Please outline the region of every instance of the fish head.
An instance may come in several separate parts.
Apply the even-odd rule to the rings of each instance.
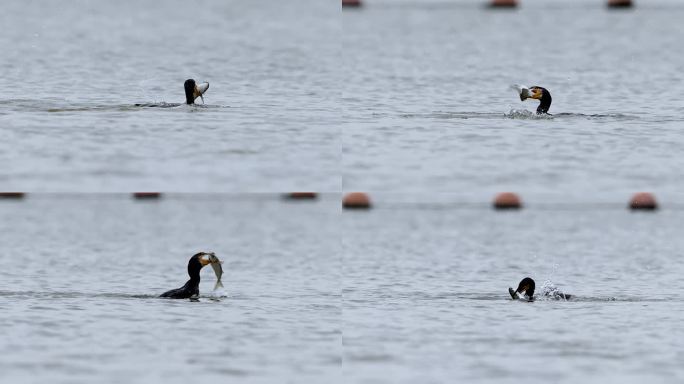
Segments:
[[[211,264],[221,264],[222,262],[213,252],[209,252],[211,253],[208,253],[208,257]]]
[[[529,97],[529,90],[528,88],[518,84],[511,84],[510,88],[516,91],[522,101],[523,101]]]
[[[530,93],[528,88],[520,88],[519,92],[520,100],[523,101],[530,97]]]

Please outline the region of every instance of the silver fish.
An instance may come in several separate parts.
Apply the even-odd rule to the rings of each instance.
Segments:
[[[513,288],[509,287],[509,294],[511,295],[512,299],[516,300],[520,298],[516,291]]]
[[[223,286],[221,279],[223,273],[222,266],[222,261],[218,259],[218,257],[212,252],[207,254],[209,254],[209,260],[217,278],[217,281],[214,287],[214,291],[220,287],[222,288]]]
[[[515,90],[518,94],[522,102],[523,101],[530,97],[529,89],[523,86],[517,84],[513,84],[512,86],[511,84],[511,89]]]
[[[209,87],[209,82],[204,82],[206,83],[197,84],[195,88],[195,93],[194,97],[197,98],[198,96],[201,98],[203,105],[204,103],[203,94],[207,91]]]

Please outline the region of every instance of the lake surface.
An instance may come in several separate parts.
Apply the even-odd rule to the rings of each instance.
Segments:
[[[276,195],[170,195],[158,201],[135,201],[123,194],[115,195],[31,195],[22,201],[0,201],[0,261],[3,267],[0,277],[0,326],[2,330],[0,380],[4,383],[164,383],[213,382],[270,383],[341,383],[341,325],[339,211],[339,197],[323,196],[317,201],[296,203],[282,200]],[[210,267],[202,271],[199,302],[157,298],[162,292],[185,284],[187,260],[198,251],[214,251],[224,262],[223,289],[212,291],[216,279]]]
[[[398,192],[466,192],[474,196],[488,195],[503,189],[513,189],[535,197],[561,192],[581,200],[585,194],[624,193],[640,189],[653,189],[665,194],[678,194],[684,186],[684,161],[679,154],[684,148],[684,71],[684,52],[680,47],[683,36],[684,3],[671,0],[636,1],[634,10],[608,11],[603,0],[560,1],[526,0],[514,11],[484,9],[485,0],[451,1],[410,1],[368,0],[362,9],[342,11],[343,78],[342,99],[344,122],[343,165],[344,189]],[[511,84],[539,85],[549,89],[553,98],[549,117],[536,117],[537,101],[520,102]]]
[[[682,208],[638,213],[619,207],[576,206],[571,208],[533,207],[517,212],[495,212],[485,205],[462,208],[447,200],[432,202],[428,195],[388,195],[377,196],[375,210],[343,213],[343,312],[344,374],[349,383],[540,383],[670,383],[684,380],[681,318],[684,314],[682,252],[684,241],[679,233],[684,215]],[[511,300],[506,288],[515,287],[525,275],[535,278],[538,292],[546,280],[564,292],[576,295],[571,301],[557,301],[540,298],[532,303]]]
[[[299,190],[336,191],[340,186],[340,140],[338,76],[339,44],[340,17],[339,4],[320,0],[274,1],[173,0],[161,2],[127,0],[111,2],[79,0],[66,2],[4,0],[0,20],[4,32],[0,36],[0,83],[4,91],[0,97],[0,184],[4,190],[45,191],[129,191],[134,190],[264,192]],[[211,82],[203,106],[166,108],[139,108],[135,103],[181,103],[184,99],[183,83],[187,78]]]

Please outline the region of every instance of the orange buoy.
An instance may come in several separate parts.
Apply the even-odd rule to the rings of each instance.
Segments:
[[[136,192],[132,194],[135,199],[157,199],[161,197],[161,193],[157,192]]]
[[[610,8],[629,8],[633,6],[633,2],[630,0],[608,0],[607,6]]]
[[[361,7],[362,5],[362,4],[361,0],[342,0],[342,7]]]
[[[522,208],[522,202],[520,198],[517,194],[510,192],[505,192],[503,193],[499,193],[495,198],[493,204],[494,208],[498,210],[509,209],[518,209]]]
[[[371,204],[369,196],[365,193],[359,192],[353,192],[348,194],[344,197],[342,202],[343,208],[350,209],[367,209],[371,208]]]
[[[512,8],[517,7],[518,3],[517,0],[492,0],[489,4],[490,9],[491,8]]]
[[[313,192],[291,192],[293,193],[286,194],[284,197],[288,199],[297,200],[310,200],[315,199],[318,197],[317,193]]]
[[[0,192],[0,198],[7,199],[21,199],[25,197],[25,193],[21,192]]]
[[[657,201],[652,193],[645,192],[641,192],[633,195],[630,201],[629,205],[630,209],[635,210],[656,210],[658,207]]]

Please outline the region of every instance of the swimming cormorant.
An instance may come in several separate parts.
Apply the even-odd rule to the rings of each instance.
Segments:
[[[205,82],[198,85],[194,79],[189,79],[185,81],[184,85],[186,100],[186,104],[190,105],[194,104],[194,100],[198,97],[202,98],[203,103],[203,94],[207,91],[209,87],[209,83]],[[177,103],[167,103],[163,102],[161,103],[139,103],[133,104],[137,107],[154,108],[174,108],[183,104]]]
[[[161,298],[186,299],[199,296],[200,270],[205,266],[211,264],[210,253],[201,252],[192,256],[189,261],[187,269],[190,279],[182,287],[168,291],[160,295]]]
[[[536,99],[540,101],[539,105],[536,112],[538,114],[547,114],[551,104],[552,98],[548,90],[542,87],[537,86],[533,86],[528,89],[523,88],[520,93],[521,102],[528,98]]]
[[[206,92],[209,87],[209,83],[204,83],[197,85],[194,79],[187,79],[184,84],[186,99],[186,104],[194,104],[194,100],[198,97],[201,97],[204,102],[202,95]]]
[[[534,301],[535,282],[531,277],[526,277],[521,280],[516,290],[513,290],[513,288],[509,288],[509,293],[513,299],[518,299],[522,298],[517,294],[524,294],[524,298],[528,301]],[[562,299],[565,300],[569,300],[573,295],[563,293],[556,288],[551,285],[552,289],[542,289],[542,296],[552,298],[558,300]]]

